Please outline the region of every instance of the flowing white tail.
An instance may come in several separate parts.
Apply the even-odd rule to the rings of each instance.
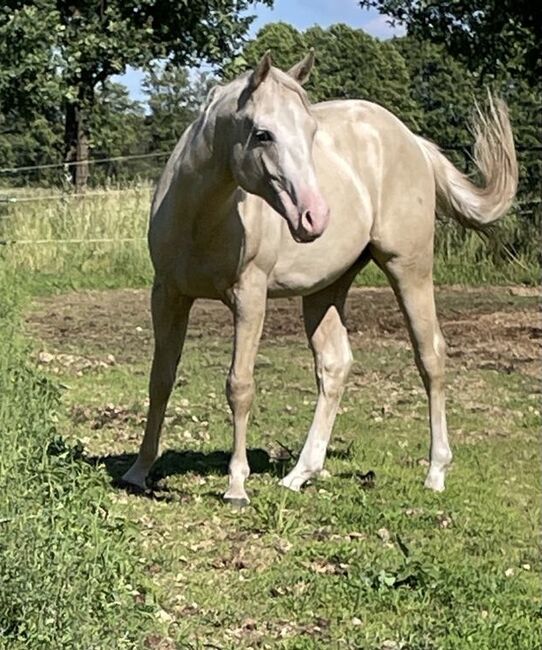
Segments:
[[[436,187],[436,209],[438,215],[452,217],[468,228],[482,231],[506,213],[515,198],[518,179],[518,170],[512,131],[506,104],[501,100],[489,97],[489,112],[484,115],[477,105],[473,131],[475,135],[474,162],[483,178],[483,186],[476,186],[446,158],[434,144],[419,137],[420,143],[431,161],[434,170]]]

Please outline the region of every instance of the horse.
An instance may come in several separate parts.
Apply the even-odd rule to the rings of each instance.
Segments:
[[[512,132],[505,102],[490,95],[488,111],[477,110],[474,120],[474,160],[482,182],[475,185],[442,154],[437,146],[410,131],[397,117],[380,105],[362,100],[336,100],[311,104],[303,87],[315,62],[313,51],[287,72],[274,68],[268,51],[253,70],[211,90],[200,113],[179,140],[159,180],[152,202],[148,241],[155,276],[150,297],[155,346],[149,381],[149,406],[144,435],[136,461],[121,478],[125,485],[145,490],[147,476],[158,455],[161,428],[183,348],[191,306],[197,298],[219,299],[232,310],[234,325],[233,355],[225,389],[233,420],[233,451],[229,465],[229,485],[223,499],[239,507],[250,503],[244,484],[250,472],[246,449],[247,425],[255,391],[254,368],[268,297],[301,296],[304,325],[314,359],[318,395],[313,420],[297,463],[280,483],[295,492],[323,469],[327,447],[352,360],[345,320],[345,298],[356,275],[371,259],[386,273],[405,318],[415,358],[428,398],[430,433],[429,466],[424,486],[442,492],[452,457],[447,434],[444,389],[445,344],[436,315],[432,271],[436,215],[445,215],[481,232],[506,213],[516,195],[518,171]]]

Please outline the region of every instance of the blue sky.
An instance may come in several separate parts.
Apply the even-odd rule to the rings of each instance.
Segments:
[[[250,31],[251,36],[255,35],[259,29],[268,23],[282,21],[287,22],[302,30],[316,24],[325,27],[335,23],[345,23],[354,27],[363,29],[370,34],[379,38],[388,38],[401,33],[400,29],[392,29],[386,22],[386,18],[372,10],[362,10],[356,0],[274,0],[274,7],[270,8],[257,4],[250,9],[249,13],[256,16]],[[129,88],[131,96],[135,99],[144,100],[144,96],[141,90],[141,84],[143,76],[140,70],[128,69],[126,74],[114,78],[123,83]]]

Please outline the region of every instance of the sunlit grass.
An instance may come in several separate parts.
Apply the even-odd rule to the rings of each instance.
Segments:
[[[148,185],[136,185],[126,188],[93,189],[84,197],[74,198],[68,194],[53,200],[54,191],[29,189],[25,191],[1,190],[0,199],[13,196],[15,202],[0,201],[0,239],[5,242],[0,253],[11,267],[33,278],[38,289],[45,291],[51,287],[76,286],[82,287],[141,286],[151,282],[152,272],[147,249],[146,236],[152,187]],[[539,258],[540,240],[535,219],[512,214],[500,225],[496,236],[488,242],[483,240],[474,232],[465,231],[454,223],[438,223],[437,231],[435,265],[435,281],[440,284],[499,284],[520,283],[535,284],[539,281]],[[364,285],[383,284],[387,281],[375,266],[371,265],[359,276],[357,283]]]

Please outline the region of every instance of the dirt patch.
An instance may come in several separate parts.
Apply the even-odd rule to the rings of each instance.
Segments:
[[[488,287],[473,289],[444,287],[437,290],[436,297],[441,325],[448,344],[450,357],[464,364],[497,369],[507,372],[518,370],[530,374],[538,374],[542,337],[542,326],[538,306],[537,289]],[[152,334],[148,302],[148,290],[115,290],[107,291],[77,292],[44,298],[36,302],[26,320],[30,334],[42,342],[47,349],[68,354],[91,353],[104,358],[112,354],[118,363],[129,363],[149,358],[152,352]],[[405,325],[391,290],[386,288],[355,288],[349,293],[347,319],[353,346],[360,348],[370,345],[408,341]],[[264,340],[282,341],[292,339],[304,340],[300,298],[270,300],[263,336]],[[191,340],[206,337],[231,339],[232,334],[232,319],[229,310],[218,301],[201,300],[196,302],[192,312],[188,336]]]

